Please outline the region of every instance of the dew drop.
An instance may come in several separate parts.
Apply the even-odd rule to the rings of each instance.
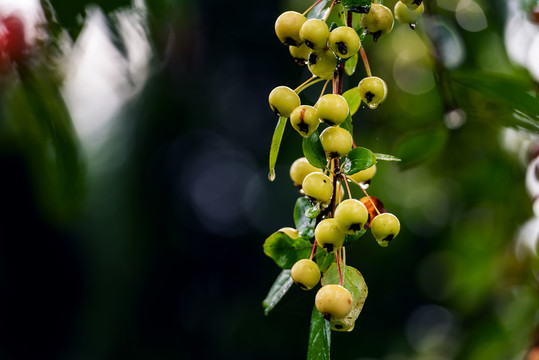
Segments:
[[[273,182],[274,181],[276,177],[275,170],[273,169],[271,169],[268,175],[268,177],[269,181]]]

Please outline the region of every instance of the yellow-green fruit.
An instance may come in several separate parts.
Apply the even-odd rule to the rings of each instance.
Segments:
[[[331,179],[326,175],[320,172],[314,172],[306,176],[302,184],[303,193],[319,202],[323,203],[327,203],[331,200],[333,189],[333,185]]]
[[[315,105],[317,117],[322,121],[327,124],[331,126],[339,125],[346,120],[349,113],[349,107],[348,103],[343,96],[336,94],[327,94],[322,96]]]
[[[374,176],[376,172],[376,165],[374,165],[370,167],[364,170],[363,170],[351,175],[348,175],[348,177],[355,181],[359,183],[366,182],[372,179]]]
[[[317,19],[308,19],[302,26],[299,32],[300,37],[305,44],[310,48],[314,50],[320,50],[324,49],[327,45],[329,34],[329,29],[327,25],[324,21]]]
[[[306,105],[302,105],[295,108],[292,112],[290,116],[290,121],[292,126],[301,136],[306,137],[311,136],[318,127],[320,123],[320,121],[317,115],[317,111],[314,107]]]
[[[397,236],[400,230],[400,223],[397,217],[390,213],[383,213],[376,216],[373,220],[370,228],[373,236],[382,247],[387,247],[392,240]]]
[[[360,39],[358,34],[353,28],[345,26],[334,28],[329,35],[329,45],[331,49],[335,52],[335,54],[342,58],[347,58],[351,57],[356,54],[360,47]]]
[[[290,227],[285,227],[280,229],[277,231],[288,235],[290,238],[295,239],[296,239],[300,237],[299,232],[298,230]]]
[[[353,301],[351,293],[345,288],[339,285],[329,284],[321,287],[318,291],[315,298],[315,304],[318,311],[327,319],[343,319],[352,311]]]
[[[407,5],[400,1],[398,1],[395,6],[394,10],[395,12],[395,16],[399,22],[405,24],[409,24],[414,30],[415,24],[419,18],[420,18],[424,11],[424,7],[422,2],[416,9],[410,9]]]
[[[320,140],[323,148],[328,158],[336,158],[344,156],[348,154],[351,150],[353,141],[350,133],[348,130],[338,127],[327,127],[320,135]]]
[[[269,95],[269,105],[276,115],[288,118],[293,110],[300,105],[300,98],[293,90],[288,87],[284,86],[278,86],[271,91]]]
[[[371,76],[362,79],[358,86],[359,93],[362,100],[364,102],[372,109],[376,109],[380,103],[381,103],[386,99],[388,91],[386,83],[382,79],[378,77]]]
[[[310,53],[308,61],[308,67],[310,71],[313,75],[317,76],[323,79],[332,79],[337,65],[337,59],[332,51],[328,49],[329,50],[323,50],[312,52]]]
[[[354,199],[348,199],[343,201],[337,206],[334,217],[338,228],[340,231],[346,234],[354,234],[363,229],[368,219],[369,214],[364,204],[358,200]]]
[[[383,5],[373,3],[368,13],[363,15],[360,22],[360,26],[367,29],[369,34],[373,34],[373,40],[376,41],[383,34],[389,33],[392,30],[394,22],[393,15],[390,9]]]
[[[321,275],[320,270],[318,266],[314,261],[307,259],[301,259],[294,264],[291,270],[291,276],[292,280],[304,290],[309,290],[316,286],[320,280]]]
[[[315,237],[317,244],[323,248],[328,252],[331,252],[338,249],[343,245],[345,238],[345,234],[338,229],[336,222],[334,218],[328,218],[323,220],[316,226],[315,231]]]
[[[306,176],[312,173],[316,172],[320,172],[321,169],[317,168],[310,164],[306,158],[302,157],[303,158],[299,158],[293,162],[290,168],[290,176],[292,180],[296,186],[301,186]]]
[[[301,44],[299,47],[293,46],[289,46],[289,51],[295,62],[299,65],[304,65],[307,63],[309,55],[311,51],[305,44]]]
[[[302,43],[302,41],[299,35],[299,32],[302,26],[307,20],[303,15],[297,12],[291,11],[287,11],[280,15],[277,19],[275,23],[275,31],[277,36],[281,42],[287,45],[298,46]]]
[[[422,0],[399,0],[403,3],[410,9],[412,10],[416,10],[418,7],[422,5]]]

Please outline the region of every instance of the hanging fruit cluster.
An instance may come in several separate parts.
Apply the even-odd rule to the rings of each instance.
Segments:
[[[386,211],[380,200],[367,194],[367,189],[376,171],[376,161],[381,160],[400,161],[393,156],[374,153],[370,150],[356,145],[353,139],[352,118],[362,102],[374,111],[387,97],[388,89],[384,80],[372,75],[362,41],[370,34],[375,42],[393,29],[394,17],[390,9],[376,1],[364,0],[318,0],[303,13],[288,11],[280,15],[275,22],[275,32],[280,41],[287,46],[294,61],[300,65],[307,65],[312,76],[293,90],[286,86],[278,86],[269,93],[269,106],[279,118],[270,149],[270,181],[275,178],[274,169],[281,140],[288,118],[293,128],[303,137],[302,149],[305,156],[296,160],[290,167],[290,177],[302,195],[297,201],[294,211],[295,228],[285,227],[270,236],[264,243],[264,252],[283,269],[263,303],[266,314],[277,304],[294,282],[305,290],[311,290],[321,284],[315,296],[310,335],[309,352],[313,351],[318,333],[329,338],[329,328],[339,331],[351,331],[367,297],[367,286],[360,272],[346,263],[346,248],[355,242],[370,229],[372,235],[382,247],[386,247],[399,234],[400,224],[396,216]],[[416,21],[423,11],[422,0],[405,0],[396,4],[394,11],[398,20],[414,29]],[[363,59],[366,75],[357,86],[343,93],[343,74],[353,75],[359,58]],[[324,82],[316,104],[302,104],[299,95],[302,91],[319,82]],[[353,197],[350,186],[356,186],[366,195],[358,200]],[[326,86],[332,81],[332,92],[326,95]],[[328,27],[328,19],[331,14],[335,20]]]

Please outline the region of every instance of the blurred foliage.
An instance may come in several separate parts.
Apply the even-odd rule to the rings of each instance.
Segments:
[[[29,45],[27,57],[0,68],[0,319],[0,358],[5,359],[32,358],[49,359],[174,359],[192,356],[204,359],[303,359],[307,347],[313,295],[293,287],[267,318],[261,304],[279,270],[262,252],[262,241],[279,228],[293,224],[297,191],[287,177],[288,166],[303,153],[302,140],[288,128],[283,135],[274,184],[267,181],[268,151],[277,120],[267,105],[267,93],[277,85],[297,86],[309,76],[306,69],[299,70],[273,34],[273,24],[279,13],[289,9],[301,11],[311,5],[302,1],[241,3],[217,1],[198,2],[162,0],[139,2],[147,10],[145,29],[153,52],[145,85],[124,103],[102,145],[94,151],[76,131],[64,97],[67,60],[76,55],[65,35],[77,46],[89,9],[101,9],[107,20],[109,39],[126,62],[130,54],[117,14],[136,7],[129,1],[40,1],[46,21],[37,40]],[[524,168],[515,154],[505,151],[501,139],[506,127],[536,135],[539,112],[537,85],[527,71],[510,62],[503,47],[506,1],[477,1],[489,26],[475,33],[462,28],[448,0],[426,1],[427,13],[415,32],[400,24],[374,44],[369,37],[363,41],[374,74],[387,80],[390,96],[375,112],[361,105],[352,120],[357,145],[402,158],[402,162],[377,162],[377,173],[368,190],[402,219],[401,235],[385,250],[368,234],[350,245],[346,261],[360,271],[369,287],[369,296],[352,332],[332,335],[332,358],[342,359],[518,359],[537,341],[538,257],[515,255],[515,233],[532,215],[532,201],[526,193]],[[353,89],[364,75],[361,62],[343,89]],[[319,88],[302,92],[302,101],[311,102],[319,95]],[[396,1],[385,1],[390,9]]]

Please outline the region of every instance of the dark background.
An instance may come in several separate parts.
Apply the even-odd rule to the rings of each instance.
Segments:
[[[55,62],[62,28],[77,40],[89,1],[51,1],[46,39],[30,48],[28,58],[3,72],[0,134],[0,359],[305,359],[314,292],[293,289],[267,318],[260,304],[280,270],[261,250],[265,238],[281,227],[293,226],[292,210],[298,194],[288,177],[289,164],[301,155],[301,138],[288,127],[281,147],[275,183],[267,180],[267,156],[276,119],[266,102],[270,90],[279,85],[295,87],[309,76],[306,69],[297,67],[274,35],[274,20],[286,9],[303,11],[310,3],[218,1],[148,1],[148,34],[153,51],[147,83],[115,116],[113,128],[102,145],[90,152],[71,124],[70,114],[59,96],[63,81]],[[519,128],[523,134],[537,131],[537,113],[529,115],[535,105],[515,103],[505,95],[509,83],[519,94],[537,95],[528,72],[511,64],[503,49],[504,1],[482,3],[489,27],[477,33],[460,29],[453,12],[439,7],[432,1],[409,46],[422,44],[433,51],[440,45],[436,24],[446,23],[460,40],[466,56],[457,67],[446,69],[441,58],[420,55],[409,62],[410,69],[430,73],[436,85],[415,94],[403,91],[393,79],[399,48],[392,37],[410,30],[396,22],[394,31],[375,44],[368,38],[364,43],[373,71],[388,82],[390,98],[375,111],[362,107],[354,117],[356,143],[373,150],[403,157],[403,163],[381,163],[369,191],[401,219],[401,233],[389,248],[380,248],[369,233],[347,250],[347,262],[361,271],[370,289],[365,306],[352,333],[332,333],[333,359],[520,359],[533,344],[538,300],[535,256],[515,256],[515,233],[532,215],[532,203],[525,191],[525,164],[502,146],[503,127]],[[114,35],[114,13],[131,5],[122,1],[102,1],[97,4],[107,15]],[[457,108],[467,116],[460,126],[449,126],[443,117]],[[365,75],[360,63],[356,74],[345,83],[345,90],[354,86]],[[513,117],[516,108],[535,120],[525,126]],[[494,58],[500,73],[491,76],[484,58]],[[306,92],[301,101],[313,103],[320,89]],[[472,84],[486,86],[491,92],[477,91]],[[115,44],[123,50],[121,36]]]

